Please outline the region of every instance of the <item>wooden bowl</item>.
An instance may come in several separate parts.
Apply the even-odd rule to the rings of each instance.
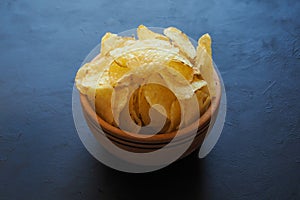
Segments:
[[[220,102],[221,94],[221,90],[220,81],[218,75],[214,69],[214,77],[216,88],[216,96],[212,98],[210,106],[207,110],[200,118],[190,125],[184,128],[179,131],[175,131],[167,133],[156,134],[150,137],[140,137],[140,133],[131,133],[131,135],[127,134],[122,130],[109,124],[99,116],[97,115],[87,97],[86,95],[80,94],[80,98],[83,112],[87,123],[91,131],[94,135],[98,142],[104,146],[110,153],[110,148],[108,148],[106,142],[106,137],[117,146],[127,151],[138,153],[142,153],[151,152],[162,148],[168,144],[173,140],[171,144],[167,148],[177,148],[188,143],[192,143],[189,147],[181,157],[182,158],[188,155],[201,146],[208,130],[209,126],[213,125],[214,121],[212,120],[217,113]],[[195,131],[198,133],[195,136]],[[177,137],[174,139],[175,135]]]

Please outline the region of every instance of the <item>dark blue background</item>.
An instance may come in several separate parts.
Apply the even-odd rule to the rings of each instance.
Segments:
[[[164,1],[150,1],[128,0],[124,1],[76,0],[72,1],[52,0],[1,0],[0,5],[0,187],[0,199],[164,199],[243,199],[300,199],[300,106],[299,102],[300,70],[300,2],[296,0],[265,1],[261,0],[238,0],[218,1],[214,0]],[[140,24],[159,27],[176,26],[195,39],[207,32],[211,34],[213,41],[213,57],[221,72],[226,86],[228,101],[227,119],[221,138],[209,156],[199,161],[196,154],[157,172],[146,174],[126,174],[107,168],[93,158],[85,149],[78,137],[73,122],[71,107],[71,96],[75,74],[84,58],[93,47],[98,44],[102,35],[108,31],[116,33],[136,27]]]

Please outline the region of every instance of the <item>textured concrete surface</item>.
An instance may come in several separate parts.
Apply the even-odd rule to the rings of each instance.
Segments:
[[[300,82],[300,2],[296,0],[275,1],[252,0],[204,1],[200,0],[182,1],[167,0],[163,2],[130,0],[122,1],[77,0],[73,1],[45,0],[1,0],[0,5],[0,131],[0,199],[163,199],[243,199],[300,199],[300,106],[299,102]],[[227,91],[228,107],[226,124],[219,141],[209,156],[202,160],[198,160],[195,155],[154,173],[144,174],[126,174],[109,169],[98,162],[86,151],[78,137],[73,123],[71,107],[71,96],[74,76],[86,54],[95,46],[106,31],[117,32],[137,27],[140,23],[157,27],[177,26],[193,38],[197,39],[201,34],[208,32],[212,35],[214,58],[223,76]]]

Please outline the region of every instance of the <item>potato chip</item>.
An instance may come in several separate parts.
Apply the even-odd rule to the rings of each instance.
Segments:
[[[149,30],[146,26],[142,25],[140,25],[137,29],[137,35],[139,40],[156,39],[170,41],[168,40],[170,39],[165,36],[161,34],[153,32],[154,31]]]
[[[139,118],[138,106],[137,106],[139,103],[138,97],[139,99],[139,93],[140,89],[136,89],[138,90],[135,90],[130,98],[128,105],[129,103],[129,112],[132,119],[135,123],[136,124],[140,126],[142,126],[142,121],[140,117]]]
[[[129,101],[120,112],[119,119],[119,126],[122,130],[131,132],[136,133],[137,133],[140,131],[142,124],[142,123],[137,114],[135,107],[136,107],[138,90],[135,90],[131,96],[129,100]]]
[[[194,80],[191,84],[192,87],[194,92],[201,89],[202,88],[206,86],[207,86],[207,82],[203,80]]]
[[[111,104],[111,100],[113,88],[109,85],[100,85],[96,90],[94,94],[95,94],[95,100],[94,98],[95,104],[95,109],[97,114],[103,119],[107,122],[111,124],[114,124],[114,118],[112,113]]]
[[[149,116],[149,111],[150,107],[144,96],[143,97],[141,88],[143,84],[143,78],[145,75],[138,72],[140,71],[137,70],[133,70],[132,73],[127,73],[129,74],[125,75],[120,79],[119,80],[117,85],[116,83],[116,88],[122,87],[127,88],[129,92],[133,92],[133,99],[128,102],[134,105],[129,105],[129,108],[131,116],[135,119],[137,115],[138,119],[140,120],[134,120],[139,123],[135,123],[140,126],[146,125],[150,123]],[[145,70],[141,70],[141,72],[146,72]]]
[[[179,126],[181,122],[181,110],[180,105],[177,99],[176,100],[172,102],[170,110],[170,124],[169,129],[165,132],[171,132],[177,129]]]
[[[183,110],[184,111],[182,115],[182,127],[185,127],[191,124],[197,120],[200,116],[199,103],[196,94],[192,94],[194,95],[190,98],[189,99],[185,99],[181,100],[181,110]]]
[[[113,34],[109,32],[102,37],[101,42],[101,51],[100,55],[104,56],[105,55],[112,50],[120,47],[124,46],[127,41],[130,41],[135,40],[134,37],[123,37],[116,35],[118,34]]]
[[[77,73],[75,79],[76,86],[82,94],[86,94],[88,88],[91,87],[95,87],[95,85],[97,85],[99,81],[103,80],[100,78],[108,66],[110,65],[111,59],[107,57],[103,57],[96,60],[98,61],[87,63],[80,68]]]
[[[151,123],[148,125],[146,130],[152,130],[152,134],[155,133],[166,133],[169,128],[171,123],[170,122],[170,118],[167,117],[168,113],[167,115],[166,111],[162,105],[158,104],[154,104],[150,109],[149,111],[149,115],[151,119]],[[148,133],[150,132],[148,131],[147,131]]]
[[[204,113],[208,108],[211,102],[211,100],[210,96],[207,96],[207,97],[200,108],[200,111],[203,115]]]
[[[86,94],[86,90],[88,89],[88,85],[91,85],[85,82],[85,77],[88,72],[89,67],[90,63],[87,63],[81,67],[78,71],[76,75],[75,80],[76,86],[81,93]]]
[[[129,99],[128,97],[130,89],[126,87],[115,87],[112,94],[111,101],[111,107],[114,118],[115,121],[117,125],[119,125],[120,119],[119,117],[121,112],[124,108],[126,106],[128,106]],[[125,113],[129,115],[127,115],[125,120],[130,121],[131,119],[129,112],[128,111]]]
[[[186,68],[187,67],[192,68],[192,66],[191,62],[187,59],[183,57],[172,51],[162,49],[148,48],[144,48],[146,49],[141,49],[130,52],[126,54],[123,54],[122,57],[126,61],[127,65],[127,67],[132,68],[138,67],[147,64],[151,64],[164,65],[172,61],[182,63],[182,65],[186,65]],[[183,69],[185,66],[182,66]]]
[[[116,61],[113,61],[109,68],[109,72],[108,70],[110,83],[113,87],[117,82],[118,80],[124,76],[124,74],[125,74],[130,71],[130,67],[129,69],[128,67],[119,65]]]
[[[207,33],[202,36],[201,37],[198,42],[198,46],[203,47],[201,48],[205,48],[206,51],[210,57],[212,57],[211,42],[211,38],[209,34]]]
[[[197,54],[195,66],[200,70],[201,75],[204,79],[207,82],[209,91],[211,96],[214,97],[216,92],[216,88],[214,77],[214,71],[212,59],[211,54],[211,39],[209,35],[210,34],[206,34],[201,37],[200,37],[198,41]]]
[[[155,122],[159,119],[163,119],[164,121],[165,115],[159,114],[157,110],[151,108],[153,105],[148,102],[145,96],[145,92],[144,92],[146,85],[150,83],[158,85],[165,85],[165,83],[160,73],[161,68],[157,66],[153,66],[146,69],[147,70],[141,70],[144,72],[149,76],[147,80],[142,82],[139,92],[139,96],[138,101],[139,101],[138,106],[138,112],[140,117],[143,122],[143,125],[148,125],[151,123],[153,127],[154,128],[158,129],[159,124],[156,125],[158,126],[154,126]],[[150,118],[150,117],[150,112],[151,110],[152,118]],[[159,94],[162,95],[164,94]],[[162,128],[161,126],[160,129]]]
[[[184,78],[185,78],[190,82],[193,78],[193,68],[189,66],[190,62],[184,58],[177,55],[172,52],[164,51],[166,50],[146,49],[142,49],[144,50],[139,50],[127,53],[115,59],[110,66],[109,70],[110,84],[115,85],[118,81],[118,80],[131,70],[140,67],[145,67],[141,70],[145,71],[147,67],[151,67],[156,65],[162,67],[170,67],[182,74]],[[140,72],[147,76],[149,75],[144,72]],[[148,73],[151,74],[151,72]]]
[[[174,60],[171,60],[168,64],[168,66],[172,68],[181,74],[186,80],[190,82],[193,78],[194,72],[193,68],[182,62],[178,60],[172,59]]]
[[[143,89],[143,86],[141,86],[138,93],[138,101],[136,105],[137,109],[137,111],[138,115],[141,120],[144,126],[145,125],[149,125],[151,121],[149,114],[150,108],[151,107],[145,97]]]
[[[208,106],[210,103],[209,92],[207,84],[207,82],[203,80],[201,75],[195,75],[193,81],[192,85],[194,92],[196,95],[198,100],[199,106],[199,110],[202,116],[202,114],[206,111]]]
[[[201,115],[203,115],[207,109],[210,104],[210,99],[209,95],[201,90],[197,90],[195,93],[197,97],[199,105],[199,110]]]
[[[195,48],[189,39],[188,36],[178,29],[174,27],[169,27],[164,30],[164,34],[172,40],[187,57],[193,60],[194,59],[196,55],[196,51]]]
[[[172,91],[173,91],[177,98],[180,99],[187,99],[192,97],[194,93],[193,90],[193,89],[189,81],[184,78],[184,76],[177,71],[172,68],[168,67],[170,68],[165,68],[159,72],[165,82],[166,87],[167,87]]]
[[[138,50],[153,49],[158,50],[167,51],[170,53],[178,54],[179,53],[179,49],[173,46],[170,42],[162,40],[153,39],[149,39],[147,40],[143,40],[129,41],[125,42],[123,47],[115,48],[115,49],[110,51],[109,54],[111,56],[115,59],[125,55],[131,52],[137,51]]]
[[[142,89],[144,93],[144,95],[148,103],[152,106],[156,104],[161,105],[164,109],[164,111],[160,110],[162,109],[156,110],[159,112],[163,115],[169,119],[170,119],[170,113],[172,102],[176,100],[176,96],[167,88],[163,86],[158,84],[150,83],[151,84],[144,85]]]

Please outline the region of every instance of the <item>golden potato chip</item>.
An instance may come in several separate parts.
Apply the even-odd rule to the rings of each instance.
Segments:
[[[208,108],[211,102],[210,96],[207,96],[207,97],[203,103],[203,104],[200,108],[201,113],[204,114],[205,112]]]
[[[142,121],[139,117],[138,107],[139,103],[138,99],[139,97],[139,92],[140,90],[138,89],[136,90],[135,90],[130,98],[129,103],[129,112],[132,119],[135,123],[136,124],[140,126],[142,126]]]
[[[129,108],[131,116],[135,119],[136,119],[136,115],[138,116],[139,120],[135,120],[137,125],[140,126],[144,126],[149,124],[150,123],[149,116],[149,109],[150,107],[148,103],[145,99],[141,94],[141,87],[143,84],[143,80],[145,76],[143,73],[139,73],[139,72],[143,72],[147,74],[150,74],[145,70],[140,70],[142,71],[137,70],[133,70],[132,73],[127,73],[129,74],[125,75],[120,79],[119,80],[116,85],[116,88],[127,88],[129,92],[133,92],[133,99],[129,101]],[[134,126],[129,126],[132,128],[137,128]],[[123,120],[126,118],[127,120],[127,117],[124,118],[123,116]]]
[[[130,67],[129,69],[128,67],[119,65],[116,61],[113,61],[109,68],[109,72],[108,70],[110,83],[113,87],[117,82],[118,80],[124,76],[124,74],[125,74],[130,71]]]
[[[138,106],[138,112],[141,119],[143,123],[143,125],[149,125],[151,122],[152,127],[156,130],[159,128],[161,129],[163,127],[159,127],[160,123],[155,123],[160,120],[164,120],[165,119],[165,115],[160,114],[159,111],[158,111],[153,108],[152,110],[151,108],[153,105],[148,102],[145,96],[145,94],[144,89],[146,84],[150,83],[158,85],[165,85],[164,79],[160,76],[159,72],[160,68],[156,66],[155,66],[148,68],[152,71],[143,70],[141,71],[146,72],[145,76],[147,75],[149,76],[147,80],[141,85],[139,92],[139,96],[138,101],[139,101]],[[150,111],[152,115],[150,118]],[[165,123],[168,124],[168,122]],[[162,95],[164,94],[159,94]]]
[[[149,114],[151,121],[147,128],[148,129],[152,130],[152,134],[155,133],[166,133],[170,126],[170,120],[167,116],[166,118],[167,114],[166,111],[162,105],[158,104],[154,104],[150,109]]]
[[[87,63],[81,67],[77,72],[75,79],[76,86],[81,93],[85,94],[89,84],[85,83],[85,77],[88,72],[89,67],[90,63]]]
[[[121,112],[124,108],[124,107],[128,105],[129,99],[128,97],[129,93],[129,88],[125,87],[115,87],[112,94],[111,101],[111,107],[114,118],[115,121],[117,125],[119,125],[120,119],[119,117]],[[130,113],[128,111],[125,113],[129,115],[124,116],[127,117],[123,120],[131,121]]]
[[[198,41],[197,54],[195,66],[200,70],[201,75],[204,79],[207,82],[209,91],[211,96],[214,97],[216,92],[214,76],[214,69],[211,54],[211,39],[209,35],[210,34],[206,34],[201,37],[200,37]]]
[[[168,66],[174,69],[182,75],[186,80],[190,82],[193,78],[194,72],[193,68],[182,62],[178,60],[173,60],[175,59],[171,60],[168,64]]]
[[[172,102],[170,110],[170,125],[168,130],[167,131],[167,132],[171,132],[177,129],[179,126],[181,122],[181,110],[180,105],[177,99],[176,100]]]
[[[175,86],[175,90],[181,90],[185,92],[186,96],[185,98],[179,98],[181,103],[182,119],[181,118],[182,124],[182,126],[186,126],[189,125],[196,120],[200,116],[199,111],[200,113],[200,109],[195,109],[200,107],[200,101],[199,103],[196,94],[195,96],[195,91],[198,91],[203,90],[204,86],[205,88],[207,84],[204,80],[202,80],[200,75],[196,75],[193,79],[192,83],[188,85],[181,85],[177,83]],[[180,97],[179,95],[176,97]],[[173,119],[174,121],[176,118]],[[171,124],[172,122],[172,120],[171,119]]]
[[[150,64],[144,65],[141,67],[136,69],[135,73],[139,75],[140,77],[149,78],[149,75],[153,74],[155,72],[159,72],[160,74],[161,75],[158,75],[164,79],[163,84],[168,87],[177,94],[180,99],[189,98],[193,95],[193,90],[190,84],[189,83],[192,78],[193,80],[193,69],[180,61],[180,62],[176,60],[171,60],[171,62],[169,62],[167,66],[163,66],[163,63],[159,64],[156,64],[152,62]],[[169,63],[171,63],[171,67],[170,68]],[[131,74],[134,72],[131,72],[127,74]],[[188,80],[185,79],[187,78]]]
[[[138,90],[135,90],[131,96],[128,103],[124,106],[125,107],[121,110],[119,118],[119,126],[122,130],[131,132],[136,133],[138,133],[140,130],[142,126],[142,123],[138,116],[136,111],[137,99]],[[129,115],[128,113],[129,111]]]
[[[204,80],[198,79],[194,79],[190,86],[185,86],[183,85],[181,86],[177,84],[175,88],[176,88],[177,94],[180,89],[186,92],[186,91],[190,91],[186,98],[181,98],[181,100],[180,100],[182,104],[181,110],[185,112],[182,113],[182,119],[183,126],[186,126],[192,123],[197,119],[201,116],[200,115],[199,112],[200,112],[202,108],[202,112],[205,108],[206,109],[209,102],[205,102],[205,106],[203,100],[205,100],[204,98],[198,99],[198,95],[197,97],[194,92],[199,91],[203,93],[199,93],[200,95],[205,94],[205,93],[200,90],[203,90],[206,86],[207,88],[207,84]],[[176,117],[172,117],[173,113],[170,120],[171,122],[171,126],[169,130],[174,130],[174,124],[177,125],[179,124],[175,121],[179,119]],[[195,109],[197,107],[200,109]],[[176,97],[180,97],[179,95]],[[180,108],[176,108],[177,110]]]
[[[205,34],[200,38],[198,42],[198,46],[203,47],[201,48],[205,48],[206,51],[210,57],[212,57],[211,42],[211,38],[209,34],[207,33]]]
[[[139,40],[156,39],[170,41],[168,40],[170,39],[165,36],[161,34],[153,32],[154,31],[149,30],[146,26],[142,25],[140,25],[137,29],[137,35]]]
[[[199,106],[199,110],[202,116],[207,109],[210,104],[209,92],[207,84],[207,82],[203,80],[201,75],[196,75],[193,80],[192,85],[194,92],[196,95],[198,100]]]
[[[149,125],[151,121],[149,114],[150,108],[151,107],[147,101],[144,94],[143,90],[143,86],[141,86],[138,93],[138,103],[136,104],[137,110],[138,115],[141,120],[144,126],[145,125]]]
[[[165,125],[161,131],[165,131],[169,129],[171,116],[171,108],[172,102],[176,100],[176,96],[167,88],[159,84],[149,83],[151,84],[144,85],[142,89],[144,93],[146,99],[150,106],[156,111],[157,111],[157,115],[161,115],[165,117],[167,121]],[[153,106],[157,104],[161,106]],[[157,116],[153,118],[154,120]]]
[[[151,49],[142,49],[144,50],[139,50],[127,53],[115,59],[110,66],[109,70],[110,84],[115,85],[118,80],[131,70],[140,67],[144,67],[140,71],[144,70],[143,74],[147,76],[152,73],[154,68],[153,68],[147,75],[145,71],[147,67],[154,66],[156,65],[162,67],[170,67],[182,74],[183,77],[190,81],[193,79],[193,68],[188,65],[189,61],[171,52],[161,50]]]
[[[200,115],[200,112],[198,108],[199,108],[199,104],[197,98],[195,94],[191,97],[192,98],[186,99],[181,100],[181,110],[183,111],[182,116],[182,126],[184,127],[189,125],[198,119]]]
[[[177,62],[181,62],[183,66],[182,67],[182,68],[186,67],[193,68],[190,66],[192,66],[191,62],[187,59],[181,56],[180,56],[172,51],[160,49],[150,48],[146,48],[148,49],[140,49],[123,55],[122,57],[125,61],[126,59],[127,67],[132,68],[138,67],[147,64],[151,64],[164,65],[172,61]]]
[[[193,89],[194,92],[201,89],[202,88],[206,86],[207,86],[207,82],[203,80],[196,80],[192,82],[191,85]]]
[[[164,68],[164,69],[160,71],[160,75],[163,79],[165,83],[166,87],[167,87],[172,91],[173,91],[177,98],[180,99],[187,99],[192,97],[194,93],[193,90],[193,89],[189,81],[187,81],[181,73],[170,67],[166,68]]]
[[[102,57],[97,60],[98,61],[87,63],[80,68],[77,73],[75,79],[76,86],[82,94],[86,94],[88,88],[91,87],[95,87],[99,82],[100,81],[104,81],[99,77],[101,77],[106,69],[109,65],[111,61],[111,58],[106,57]]]
[[[110,51],[117,48],[124,46],[124,44],[128,41],[136,40],[133,38],[135,37],[123,37],[116,35],[118,34],[113,34],[109,32],[108,32],[102,37],[101,42],[101,53],[99,53],[103,56],[107,54]]]
[[[187,57],[193,60],[194,59],[196,55],[196,51],[195,48],[189,39],[188,36],[178,29],[174,27],[169,27],[164,30],[164,34],[172,40]]]
[[[109,85],[102,85],[98,87],[95,92],[95,100],[94,98],[95,104],[95,109],[97,114],[108,123],[113,124],[114,122],[114,118],[112,113],[111,104],[111,100],[113,88]]]
[[[109,54],[111,56],[115,59],[135,51],[141,50],[152,49],[157,50],[168,51],[169,53],[173,53],[178,55],[179,51],[179,49],[174,47],[170,42],[162,40],[153,39],[150,39],[146,40],[141,40],[129,41],[125,42],[123,47],[116,48],[110,51]]]
[[[209,95],[201,90],[197,90],[195,93],[197,97],[199,104],[199,106],[200,114],[203,115],[207,109],[210,104],[210,99]]]

